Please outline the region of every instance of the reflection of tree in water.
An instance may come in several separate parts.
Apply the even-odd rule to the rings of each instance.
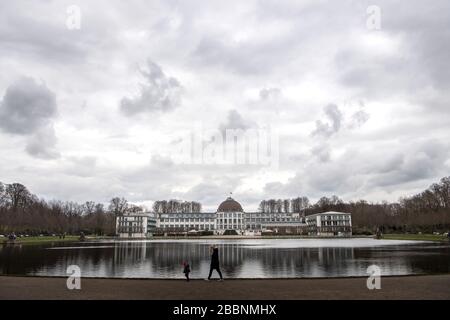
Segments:
[[[106,261],[111,260],[113,253],[112,249],[108,248],[80,249],[60,249],[54,250],[48,249],[54,246],[69,246],[67,243],[52,243],[43,245],[19,245],[3,247],[0,251],[0,274],[30,275],[39,275],[66,276],[66,270],[69,265],[78,265],[81,269],[82,275],[93,276],[112,275],[112,267]],[[87,246],[90,244],[72,244],[71,246]],[[101,275],[94,273],[101,268]]]
[[[235,243],[231,244],[218,244],[221,267],[228,276],[242,275],[243,269],[246,277],[262,276],[269,277],[280,277],[304,275],[312,275],[322,276],[328,274],[344,274],[348,266],[346,261],[354,259],[353,248],[257,248],[247,247]],[[189,261],[195,275],[201,265],[206,270],[210,262],[209,244],[203,243],[175,242],[166,242],[164,243],[148,243],[146,247],[141,243],[122,243],[115,246],[114,265],[139,263],[146,259],[151,265],[151,269],[164,273],[175,274],[180,271],[180,267],[183,261]],[[253,274],[251,268],[257,265],[264,273],[257,275]]]
[[[210,245],[206,243],[184,242],[169,242],[147,243],[146,247],[143,243],[124,242],[116,244],[114,252],[114,260],[113,264],[116,268],[119,266],[131,265],[145,260],[150,265],[150,269],[158,272],[182,276],[180,269],[184,260],[190,263],[193,275],[206,277],[208,274],[200,274],[200,270],[204,273],[209,270],[210,258]],[[240,267],[244,260],[243,248],[237,244],[219,244],[219,255],[222,269],[228,274],[234,274],[236,269]],[[158,274],[147,276],[154,277],[161,276]]]
[[[366,268],[373,263],[382,267],[383,274],[399,274],[431,272],[438,273],[450,272],[450,249],[448,245],[432,244],[434,245],[397,246],[362,248],[341,247],[337,248],[282,248],[249,246],[244,243],[218,243],[222,271],[228,277],[311,277],[361,275],[366,275]],[[168,278],[177,277],[182,278],[182,262],[186,260],[192,265],[192,278],[204,278],[208,275],[210,260],[209,243],[205,242],[136,242],[58,244],[58,246],[73,247],[54,250],[48,250],[49,245],[0,247],[0,274],[66,276],[67,265],[80,265],[83,276],[132,277],[157,277]],[[90,248],[77,248],[81,246]]]
[[[245,253],[245,257],[246,261],[253,261],[261,266],[262,274],[259,276],[266,277],[278,277],[313,276],[334,275],[346,272],[348,265],[346,261],[353,258],[353,248],[256,248],[258,249],[248,248]]]

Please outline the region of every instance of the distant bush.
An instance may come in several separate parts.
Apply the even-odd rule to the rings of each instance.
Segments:
[[[230,235],[237,235],[239,234],[235,231],[237,230],[225,230],[224,234],[222,234],[227,236]]]

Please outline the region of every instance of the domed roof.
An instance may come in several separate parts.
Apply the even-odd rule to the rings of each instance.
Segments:
[[[236,201],[230,197],[228,197],[225,201],[220,204],[217,210],[217,212],[243,212],[242,206]]]

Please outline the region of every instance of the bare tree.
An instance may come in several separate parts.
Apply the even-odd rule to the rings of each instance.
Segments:
[[[113,213],[114,213],[115,216],[119,216],[124,214],[127,211],[128,207],[128,203],[126,199],[124,198],[114,197],[116,198],[114,198],[110,200],[109,211]]]
[[[131,205],[128,205],[128,207],[126,211],[130,213],[141,213],[143,212],[143,208],[139,206],[133,204],[129,204]]]
[[[95,212],[96,206],[95,202],[91,201],[87,201],[83,206],[83,208],[84,214],[88,215],[92,215]]]
[[[291,211],[291,204],[289,199],[284,199],[283,202],[283,212],[286,213],[290,213]]]
[[[18,183],[14,183],[6,186],[6,196],[10,204],[13,211],[14,212],[16,212],[19,208],[23,208],[31,198],[30,196],[31,196],[28,190],[24,185]]]
[[[1,182],[0,183],[0,208],[2,208],[6,206],[7,200],[6,189],[5,185]]]

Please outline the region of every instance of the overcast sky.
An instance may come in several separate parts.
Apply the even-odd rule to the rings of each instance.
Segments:
[[[47,199],[107,202],[112,196],[122,196],[135,203],[149,205],[155,200],[172,198],[200,201],[206,210],[213,210],[231,192],[246,210],[254,210],[262,198],[307,196],[312,200],[335,194],[346,200],[395,201],[399,196],[415,194],[450,173],[450,58],[450,1],[438,1],[177,1],[100,1],[33,1],[17,0],[0,2],[0,182],[22,182],[34,193]],[[174,160],[183,134],[198,124],[209,129],[223,130],[228,128],[257,129],[268,125],[277,132],[279,151],[279,168],[261,165],[181,164]],[[381,9],[379,29],[367,21],[376,17],[366,10],[372,4]],[[67,9],[74,4],[82,11],[80,29],[73,29],[73,11]]]

